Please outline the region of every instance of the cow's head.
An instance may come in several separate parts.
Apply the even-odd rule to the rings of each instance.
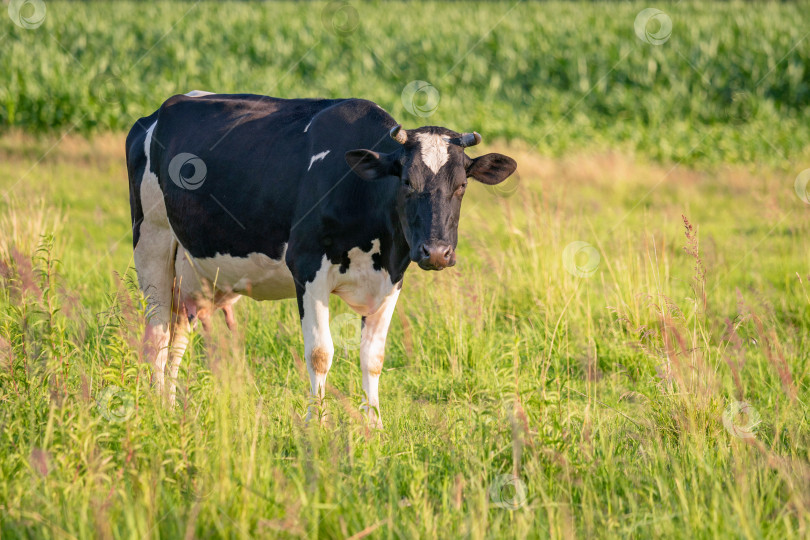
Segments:
[[[396,203],[399,220],[410,249],[410,259],[426,270],[439,270],[455,264],[455,252],[461,203],[469,177],[489,185],[499,184],[516,170],[516,161],[499,153],[491,153],[473,159],[464,154],[464,148],[481,142],[481,136],[476,132],[460,134],[441,127],[425,127],[406,131],[398,125],[390,130],[390,136],[402,146],[397,151],[384,154],[365,149],[351,150],[345,154],[347,164],[362,178],[371,181],[393,176],[400,179]]]

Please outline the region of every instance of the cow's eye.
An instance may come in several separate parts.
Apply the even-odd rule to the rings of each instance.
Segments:
[[[462,184],[456,189],[455,194],[460,196],[464,194],[467,184],[466,182]]]
[[[409,189],[413,189],[412,183],[411,182],[409,178],[403,178],[402,181],[404,186]]]

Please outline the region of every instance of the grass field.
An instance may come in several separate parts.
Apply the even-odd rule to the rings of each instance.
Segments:
[[[434,538],[550,537],[805,538],[810,534],[810,332],[810,216],[793,183],[810,156],[804,13],[806,4],[659,5],[673,20],[672,37],[659,47],[638,40],[632,26],[642,4],[473,4],[353,4],[361,20],[323,18],[325,4],[74,4],[50,2],[43,26],[26,32],[4,19],[0,98],[0,293],[0,536],[11,538],[305,537]],[[210,336],[198,331],[181,370],[178,407],[162,407],[149,386],[150,368],[139,359],[144,303],[135,283],[122,129],[171,94],[193,88],[294,95],[361,96],[374,99],[409,126],[431,123],[481,131],[486,143],[470,154],[498,150],[517,158],[519,176],[497,189],[471,184],[462,209],[458,265],[438,274],[409,269],[392,325],[381,387],[383,431],[369,430],[360,417],[360,367],[352,337],[360,322],[338,299],[333,302],[333,331],[342,338],[329,378],[328,426],[304,425],[309,387],[295,301],[237,303],[238,332],[232,337],[218,319]],[[432,82],[442,97],[429,119],[408,113],[401,88],[416,79]],[[94,77],[109,70],[117,79],[94,86]]]
[[[437,90],[439,100],[429,121],[466,130],[471,125],[489,137],[527,140],[539,151],[561,155],[577,150],[620,149],[672,162],[767,162],[775,165],[794,153],[807,158],[805,142],[810,139],[810,70],[806,69],[810,46],[805,27],[807,4],[657,3],[672,21],[671,36],[660,46],[639,40],[634,31],[636,18],[646,3],[609,3],[355,3],[342,10],[325,3],[177,2],[105,2],[73,3],[47,2],[47,14],[40,27],[29,31],[4,21],[0,70],[8,79],[0,88],[0,125],[22,126],[27,129],[93,132],[129,129],[133,118],[157,108],[168,96],[195,88],[220,92],[248,92],[281,96],[362,96],[377,102],[409,125],[423,120],[407,112],[400,95],[411,80],[425,80]]]

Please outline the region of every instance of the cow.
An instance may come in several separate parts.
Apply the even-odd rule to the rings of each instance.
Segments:
[[[135,122],[126,141],[135,268],[148,308],[143,350],[152,366],[152,382],[167,402],[174,405],[177,374],[191,328],[200,320],[206,325],[213,312],[222,308],[229,328],[234,326],[232,306],[243,295],[259,300],[297,299],[313,402],[322,399],[335,348],[329,330],[329,295],[336,294],[362,317],[359,353],[364,394],[363,411],[372,426],[382,428],[378,390],[387,333],[406,270],[413,261],[423,270],[439,270],[455,265],[460,209],[468,178],[491,185],[504,181],[518,166],[512,158],[494,152],[470,159],[463,149],[481,142],[479,133],[461,133],[431,125],[407,130],[377,104],[363,99],[285,99],[249,94],[218,94],[197,91],[168,98],[156,112]],[[315,412],[311,401],[306,420]]]

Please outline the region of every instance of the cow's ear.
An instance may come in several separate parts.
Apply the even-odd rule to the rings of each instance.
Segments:
[[[363,149],[358,149],[346,152],[345,157],[346,161],[349,166],[357,175],[366,180],[371,181],[381,178],[397,174],[398,170],[397,163],[391,154],[380,154],[371,150]]]
[[[492,185],[502,182],[516,170],[517,164],[514,159],[499,153],[490,153],[471,160],[467,168],[467,176],[485,184]]]

